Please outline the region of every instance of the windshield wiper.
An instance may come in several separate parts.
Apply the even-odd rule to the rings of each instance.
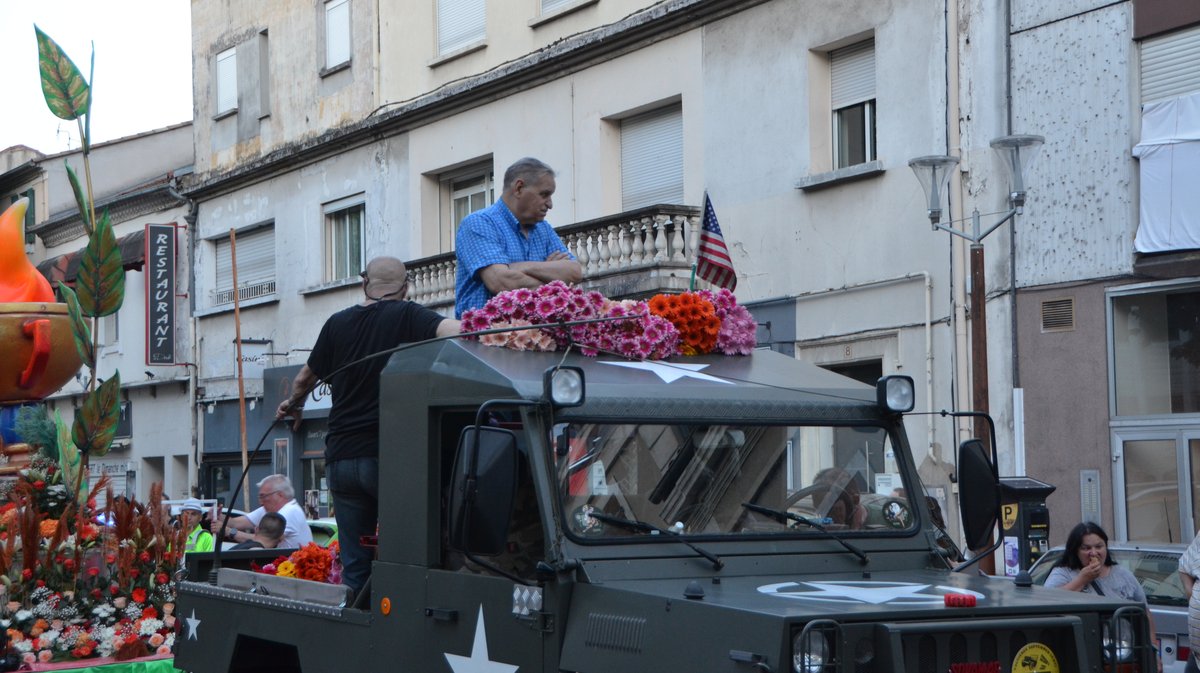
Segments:
[[[650,532],[673,536],[679,542],[687,546],[712,563],[715,570],[722,570],[724,563],[717,556],[684,539],[676,532],[644,522],[610,515],[599,512],[593,511],[587,515],[603,522],[639,532]]]
[[[804,524],[817,530],[839,543],[846,549],[859,558],[861,563],[865,565],[869,563],[869,559],[865,553],[855,546],[828,529],[822,524],[812,519],[795,514],[791,512],[779,510],[747,502],[743,502],[742,506],[752,511],[769,516],[784,524],[789,520]]]

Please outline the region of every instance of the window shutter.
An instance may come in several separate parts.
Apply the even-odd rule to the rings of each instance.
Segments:
[[[238,278],[239,285],[244,286],[262,283],[275,279],[274,231],[272,226],[237,236]],[[218,292],[233,289],[232,254],[230,239],[217,240],[215,288]]]
[[[541,5],[541,14],[548,14],[559,8],[570,4],[576,0],[542,0]]]
[[[678,104],[623,120],[621,124],[621,158],[622,208],[626,211],[659,203],[680,204],[683,198],[682,108]]]
[[[1200,25],[1166,35],[1145,40],[1141,44],[1141,100],[1143,104],[1177,97],[1200,90]]]
[[[875,98],[874,40],[872,39],[830,52],[831,82],[831,97],[832,109],[836,110]]]
[[[330,0],[325,4],[326,16],[326,67],[336,66],[350,60],[350,27],[349,4],[348,0]]]
[[[438,18],[438,50],[441,55],[484,39],[486,35],[486,27],[485,0],[437,0]]]
[[[217,55],[216,60],[217,100],[217,113],[228,111],[237,107],[237,82],[236,49],[229,49]]]

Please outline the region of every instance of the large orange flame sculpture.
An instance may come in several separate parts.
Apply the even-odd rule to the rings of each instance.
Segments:
[[[55,302],[55,295],[48,281],[26,258],[24,250],[23,229],[22,225],[28,205],[28,198],[21,198],[0,215],[0,303],[17,302]]]

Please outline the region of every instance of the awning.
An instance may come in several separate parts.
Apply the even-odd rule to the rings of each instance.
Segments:
[[[64,281],[70,284],[75,282],[81,259],[81,250],[54,257],[46,260],[37,265],[37,269],[53,284],[58,281]],[[119,248],[123,267],[126,271],[133,270],[141,270],[144,264],[145,248],[145,230],[143,229],[120,238],[117,243]]]

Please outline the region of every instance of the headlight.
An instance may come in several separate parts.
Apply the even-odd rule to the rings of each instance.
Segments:
[[[557,366],[546,370],[543,379],[543,397],[557,407],[578,406],[583,403],[585,391],[583,369],[576,367]]]
[[[1133,660],[1134,648],[1134,629],[1130,620],[1120,617],[1104,621],[1102,633],[1103,653],[1105,661],[1111,661],[1115,655],[1116,662],[1127,662]]]
[[[832,652],[828,639],[825,634],[819,631],[811,630],[806,633],[801,631],[795,635],[792,642],[793,660],[793,672],[798,673],[821,673],[827,670],[832,670]]]

